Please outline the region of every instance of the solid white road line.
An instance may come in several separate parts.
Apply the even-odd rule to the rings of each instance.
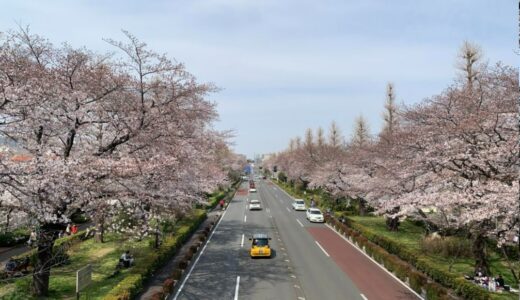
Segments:
[[[423,299],[424,300],[424,298],[403,282],[392,273],[390,272],[371,257],[344,236],[337,232],[333,227],[328,224],[325,223],[325,225],[347,242],[350,244],[361,253],[369,259],[376,265],[388,274],[394,278],[398,282],[416,295],[419,299]]]
[[[303,227],[305,226],[299,221],[301,220],[296,219],[296,220],[302,228]]]
[[[359,295],[365,300],[368,300],[368,298],[362,294]]]
[[[242,234],[241,243],[241,247],[243,247],[244,243],[244,238],[245,238],[244,234]]]
[[[240,283],[240,276],[237,276],[237,280],[235,289],[235,293],[234,300],[238,300],[239,285]]]
[[[206,243],[198,255],[196,259],[187,274],[179,288],[176,293],[173,299],[173,300],[177,300],[178,297],[184,286],[186,282],[189,278],[193,270],[197,264],[200,258],[204,252],[213,235],[223,219],[227,211],[226,209],[222,215],[220,219],[212,233],[210,235]]]
[[[244,218],[244,222],[247,222],[247,215],[245,215]]]
[[[285,207],[288,212],[290,212],[290,209],[287,207]]]
[[[318,246],[324,253],[327,257],[331,257],[330,256],[320,244],[316,241],[315,242]]]

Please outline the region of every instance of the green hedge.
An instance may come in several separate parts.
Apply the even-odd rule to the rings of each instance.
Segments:
[[[61,246],[65,246],[69,247],[76,243],[77,243],[83,240],[85,234],[85,230],[82,230],[73,235],[63,237],[56,240],[53,247],[53,251],[55,251]],[[36,263],[36,258],[37,248],[32,248],[31,250],[20,255],[15,257],[15,258],[20,259],[27,257],[29,257],[34,266],[35,261]]]
[[[130,273],[113,288],[103,299],[106,300],[126,300],[131,299],[137,295],[142,289],[144,281],[150,277],[152,273],[178,252],[178,251],[183,244],[207,217],[206,213],[203,211],[197,211],[197,214],[190,220],[179,227],[175,235],[166,237],[163,243],[157,251],[150,252],[147,256],[142,258],[143,262],[140,266],[131,268]]]
[[[16,245],[21,244],[28,240],[30,234],[29,229],[25,228],[20,228],[13,231],[6,232],[2,233],[0,233],[0,247],[10,247]]]
[[[240,180],[230,185],[232,186],[223,191],[216,192],[208,195],[208,205],[206,205],[206,209],[211,209],[215,208],[218,204],[220,200],[224,199],[226,201],[224,202],[229,202],[232,198],[235,192],[238,188],[241,182]]]
[[[66,247],[65,251],[71,246],[76,243],[82,240],[82,239],[86,231],[80,231],[73,235],[64,237],[56,240],[52,250],[54,254],[61,252],[63,253],[63,247]],[[37,261],[37,248],[34,248],[24,253],[14,257],[16,259],[24,259],[29,256],[31,266],[35,266]],[[0,278],[8,278],[3,268],[0,272]]]
[[[408,279],[411,288],[420,294],[425,291],[428,299],[449,299],[447,287],[453,290],[460,296],[465,299],[484,300],[490,299],[490,295],[487,291],[462,277],[457,276],[440,268],[432,261],[424,257],[420,257],[413,252],[403,247],[398,243],[383,236],[378,235],[370,229],[363,226],[350,219],[347,226],[333,218],[328,218],[327,222],[335,227],[342,233],[350,237],[361,247],[365,247],[366,252],[402,280]],[[411,266],[412,266],[423,273],[415,271]],[[428,281],[428,277],[435,281],[435,282]]]

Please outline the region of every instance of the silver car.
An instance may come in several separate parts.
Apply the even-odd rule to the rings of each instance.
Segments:
[[[304,200],[302,199],[295,199],[292,204],[293,209],[299,211],[304,211],[306,210],[306,206]]]
[[[324,217],[322,213],[319,209],[315,208],[308,208],[306,212],[306,218],[311,222],[318,222],[323,223],[324,221]]]
[[[251,199],[253,200],[250,200],[249,206],[249,210],[262,210],[262,208],[259,200]]]

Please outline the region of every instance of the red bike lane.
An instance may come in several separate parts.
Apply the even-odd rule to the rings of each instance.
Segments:
[[[368,300],[421,299],[408,289],[364,255],[360,252],[352,245],[346,241],[336,233],[330,229],[325,227],[307,227],[308,231],[314,238],[324,249],[336,263],[349,277]]]

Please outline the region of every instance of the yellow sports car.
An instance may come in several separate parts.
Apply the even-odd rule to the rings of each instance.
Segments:
[[[252,238],[249,239],[252,240],[252,243],[250,251],[250,255],[252,258],[257,257],[271,257],[271,249],[269,245],[269,240],[271,240],[272,239],[267,236],[267,234],[254,234]]]

